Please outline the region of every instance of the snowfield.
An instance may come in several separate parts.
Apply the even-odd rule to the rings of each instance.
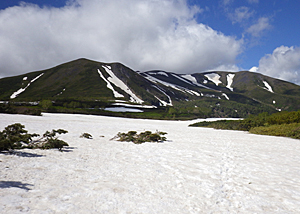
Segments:
[[[0,114],[0,129],[17,122],[22,123],[29,132],[42,134],[47,130],[62,128],[70,132],[60,137],[71,145],[62,152],[55,150],[20,150],[14,155],[0,153],[0,213],[126,213],[230,213],[300,213],[300,141],[288,138],[253,135],[246,132],[218,130],[204,128],[188,127],[193,121],[164,121],[120,118],[85,115],[45,114],[41,117],[35,116]],[[127,142],[109,141],[119,132],[126,132],[131,130],[140,131],[162,131],[167,132],[167,141],[163,143],[146,143],[139,145]],[[93,140],[78,138],[84,132],[91,133]]]

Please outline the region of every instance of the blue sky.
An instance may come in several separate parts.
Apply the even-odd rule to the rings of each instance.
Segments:
[[[134,69],[143,71],[155,69],[159,69],[179,73],[193,73],[214,70],[226,70],[230,71],[249,70],[259,72],[269,76],[300,84],[300,23],[299,2],[294,0],[159,0],[74,0],[70,1],[58,0],[25,0],[21,2],[17,0],[0,0],[0,77],[10,76],[51,67],[64,62],[83,57],[104,62],[120,62]]]

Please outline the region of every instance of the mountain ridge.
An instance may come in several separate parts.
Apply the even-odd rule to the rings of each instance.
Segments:
[[[142,72],[134,70],[118,62],[106,63],[81,58],[44,70],[31,72],[13,77],[0,78],[0,100],[13,103],[20,102],[34,102],[44,100],[50,100],[54,103],[63,100],[67,101],[74,100],[81,102],[101,102],[102,110],[106,107],[115,105],[124,106],[132,104],[139,108],[163,108],[166,113],[174,112],[175,117],[180,114],[200,116],[239,117],[264,111],[271,112],[284,110],[289,111],[300,109],[300,86],[284,81],[253,72],[247,71],[232,72],[224,71],[213,71],[201,73],[185,74],[180,74],[159,70],[154,70]]]

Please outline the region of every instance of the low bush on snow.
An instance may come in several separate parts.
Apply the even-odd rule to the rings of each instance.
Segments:
[[[120,132],[113,138],[110,140],[115,140],[128,142],[132,142],[136,144],[140,144],[146,142],[161,142],[166,141],[166,137],[162,136],[168,133],[164,132],[160,132],[158,131],[154,133],[153,133],[150,131],[141,132],[140,134],[136,134],[138,133],[135,131],[130,131],[126,133],[122,133]]]
[[[19,123],[15,123],[6,127],[3,131],[0,132],[0,151],[10,151],[16,149],[22,149],[26,148],[35,149],[35,148],[44,149],[58,148],[61,151],[64,146],[68,146],[68,145],[65,141],[61,140],[56,137],[57,134],[66,134],[68,131],[62,129],[54,130],[50,131],[52,132],[46,131],[40,138],[36,140],[34,140],[31,138],[38,137],[41,135],[35,133],[31,134],[29,134],[27,130],[24,130],[25,126]]]
[[[83,133],[80,137],[80,138],[84,138],[91,139],[93,138],[91,134],[87,133]]]

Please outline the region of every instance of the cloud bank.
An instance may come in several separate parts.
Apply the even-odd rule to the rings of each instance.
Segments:
[[[284,80],[295,83],[299,85],[300,85],[300,48],[298,47],[294,47],[280,46],[275,49],[272,54],[268,54],[262,58],[260,59],[259,64],[257,71],[266,75]]]
[[[185,0],[130,0],[72,0],[67,3],[65,7],[59,8],[51,8],[47,7],[41,8],[36,5],[23,3],[19,6],[11,7],[0,11],[0,77],[10,76],[47,68],[82,57],[104,62],[120,62],[136,70],[142,71],[155,69],[159,69],[181,73],[199,72],[219,67],[226,68],[235,68],[236,58],[242,51],[243,41],[216,31],[208,26],[196,22],[195,16],[201,12],[202,8],[189,6]]]

